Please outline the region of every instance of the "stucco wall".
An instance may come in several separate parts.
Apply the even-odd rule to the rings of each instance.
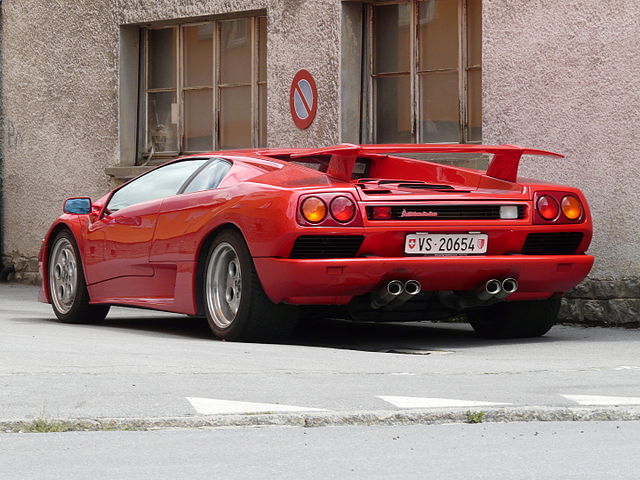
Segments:
[[[108,182],[103,170],[106,163],[113,162],[117,147],[116,41],[118,29],[108,0],[94,0],[74,3],[73,8],[64,0],[41,2],[33,0],[3,1],[3,102],[5,129],[13,131],[13,138],[4,145],[5,199],[5,252],[30,256],[36,253],[41,239],[52,219],[60,213],[63,198],[71,194],[96,196],[107,188]]]
[[[5,252],[29,268],[27,259],[36,255],[40,241],[52,219],[60,214],[63,198],[74,195],[102,196],[111,184],[103,169],[120,164],[118,107],[119,89],[119,42],[121,25],[180,20],[242,12],[266,11],[268,18],[267,62],[268,66],[268,146],[311,146],[339,142],[339,113],[340,0],[136,0],[80,0],[70,3],[66,1],[6,0],[2,3],[4,31],[3,71],[5,123],[16,134],[5,147],[5,204],[7,224],[5,228]],[[312,126],[303,131],[296,128],[289,115],[289,89],[294,73],[304,67],[315,76],[320,100],[316,119]]]
[[[512,143],[558,151],[566,155],[565,159],[536,158],[524,159],[521,172],[527,176],[578,186],[584,191],[590,203],[594,220],[594,239],[590,250],[597,258],[591,277],[617,279],[640,276],[640,191],[637,186],[640,179],[640,144],[638,130],[640,123],[640,3],[636,0],[572,0],[560,2],[553,0],[485,0],[483,14],[483,140],[488,143]]]

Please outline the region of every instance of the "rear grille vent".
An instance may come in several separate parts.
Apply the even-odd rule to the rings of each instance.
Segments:
[[[342,258],[351,258],[355,257],[363,241],[364,237],[359,235],[305,235],[297,238],[294,244],[290,257],[294,259],[319,259]]]
[[[522,250],[522,254],[533,255],[570,255],[575,253],[583,238],[583,232],[555,232],[551,233],[532,233],[528,235]]]
[[[466,204],[462,205],[391,205],[391,219],[396,220],[427,220],[431,221],[440,220],[500,220],[500,205],[481,205]],[[525,205],[518,205],[518,219],[525,219],[526,209]],[[373,207],[368,205],[366,209],[368,219],[373,221]]]

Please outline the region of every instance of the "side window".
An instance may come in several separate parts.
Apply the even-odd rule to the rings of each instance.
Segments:
[[[216,188],[229,171],[231,167],[231,163],[225,160],[215,160],[196,175],[187,186],[182,193],[188,193],[212,189]]]
[[[206,159],[194,159],[169,164],[152,171],[126,185],[114,193],[107,206],[108,212],[114,212],[123,208],[139,203],[158,199],[170,196],[175,195],[186,180],[200,167],[209,160]]]

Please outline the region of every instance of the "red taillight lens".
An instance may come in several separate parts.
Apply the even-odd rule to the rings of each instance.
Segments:
[[[543,195],[538,198],[537,204],[537,208],[538,212],[542,218],[549,221],[554,220],[558,216],[559,212],[559,206],[557,201],[552,197],[548,195]]]
[[[306,220],[311,223],[318,223],[325,219],[327,213],[327,209],[326,205],[323,200],[317,197],[309,197],[303,201],[301,207],[301,211],[302,217]]]
[[[354,218],[356,211],[356,206],[352,200],[344,196],[340,196],[335,198],[331,201],[330,208],[330,212],[332,217],[339,222],[346,223],[350,221]]]
[[[390,206],[374,206],[372,209],[372,219],[377,220],[387,220],[392,218],[392,210]]]
[[[563,214],[567,219],[571,221],[575,221],[580,219],[582,215],[582,206],[580,200],[576,197],[572,195],[568,195],[563,198],[561,202],[561,206]]]

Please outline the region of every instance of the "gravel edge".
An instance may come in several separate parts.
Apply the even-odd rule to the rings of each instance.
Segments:
[[[182,417],[150,418],[48,419],[10,420],[0,420],[0,433],[41,433],[79,431],[143,431],[165,429],[177,429],[284,426],[309,428],[335,426],[383,426],[426,425],[460,423],[535,422],[608,421],[640,421],[640,407],[612,407],[600,408],[578,407],[573,408],[559,407],[522,407],[520,408],[484,408],[441,410],[366,411],[350,412],[339,412],[225,415]]]

